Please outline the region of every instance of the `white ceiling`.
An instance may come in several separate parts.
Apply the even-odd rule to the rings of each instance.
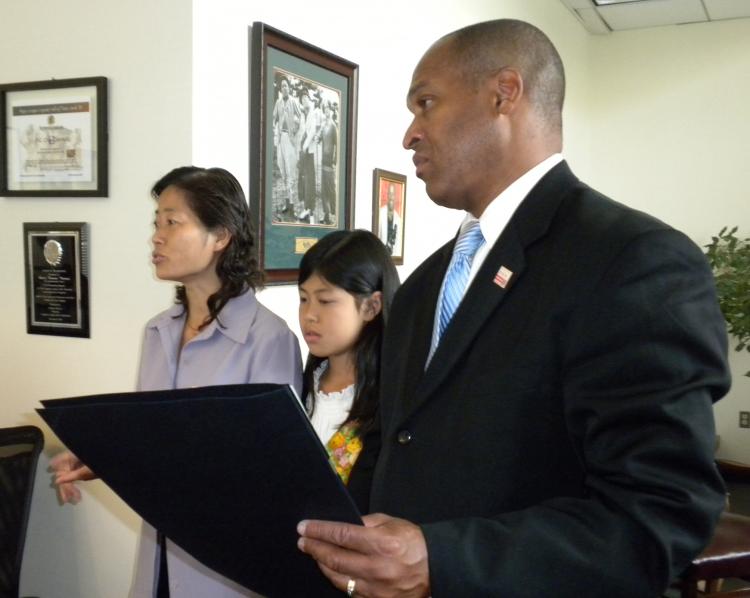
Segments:
[[[614,31],[678,24],[701,22],[750,17],[750,0],[561,0],[576,16],[588,31],[593,33],[604,34]]]

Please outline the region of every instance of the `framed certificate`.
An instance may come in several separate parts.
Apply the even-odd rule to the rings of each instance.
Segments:
[[[90,338],[89,320],[88,281],[88,224],[79,223],[23,223],[24,241],[27,330],[28,334],[39,334]]]
[[[106,197],[108,193],[107,113],[107,79],[103,77],[17,83],[0,85],[0,161],[0,196],[85,196]]]

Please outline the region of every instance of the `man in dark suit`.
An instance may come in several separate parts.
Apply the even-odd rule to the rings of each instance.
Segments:
[[[373,477],[371,508],[383,512],[365,517],[366,527],[314,521],[300,522],[300,548],[314,557],[334,585],[356,596],[656,597],[706,544],[724,502],[724,488],[712,460],[714,441],[712,403],[729,389],[724,322],[717,306],[711,273],[700,250],[685,236],[653,218],[612,201],[578,181],[561,157],[564,74],[558,53],[543,33],[524,22],[501,20],[466,27],[435,42],[416,67],[407,100],[414,117],[404,139],[431,199],[440,205],[468,212],[457,239],[435,252],[404,283],[394,301],[383,349],[381,408],[382,446]]]

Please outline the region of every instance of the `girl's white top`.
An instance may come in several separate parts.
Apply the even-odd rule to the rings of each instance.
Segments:
[[[315,408],[311,418],[311,423],[322,443],[326,444],[348,417],[353,401],[355,393],[355,385],[353,384],[340,391],[325,393],[319,389],[320,378],[329,365],[325,360],[313,373],[314,379]],[[312,403],[310,395],[307,399],[307,408],[310,409]]]

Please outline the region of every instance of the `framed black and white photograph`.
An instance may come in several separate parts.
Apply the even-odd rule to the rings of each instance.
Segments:
[[[406,212],[406,176],[385,170],[376,168],[373,172],[373,209],[372,230],[385,245],[395,265],[402,265],[404,256],[404,228]]]
[[[250,201],[259,240],[260,263],[271,283],[296,282],[298,264],[305,251],[320,238],[331,231],[353,228],[358,66],[353,63],[257,21],[252,25],[250,66]]]
[[[103,77],[0,84],[0,128],[4,133],[0,138],[0,196],[83,196],[106,197],[108,193],[107,110],[107,79]]]
[[[88,338],[90,334],[89,319],[88,224],[80,222],[23,223],[27,328],[28,334],[37,334]]]

